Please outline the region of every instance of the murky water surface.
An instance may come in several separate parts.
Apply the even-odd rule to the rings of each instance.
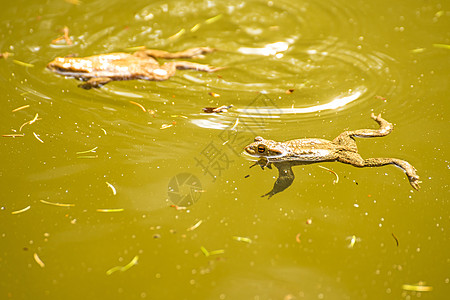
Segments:
[[[1,135],[19,135],[1,137],[0,260],[0,299],[445,299],[450,293],[448,149],[450,11],[447,1],[336,1],[332,0],[260,1],[126,1],[21,1],[4,4],[0,13],[0,51],[10,56],[0,59]],[[420,192],[413,191],[402,171],[391,166],[361,169],[337,163],[322,163],[340,177],[316,165],[294,167],[296,179],[291,187],[269,199],[259,197],[271,189],[278,171],[248,167],[252,164],[240,152],[257,135],[279,141],[308,137],[332,139],[344,130],[377,127],[370,117],[371,112],[380,113],[396,126],[393,133],[383,138],[356,140],[363,157],[399,157],[414,164],[423,182]],[[116,51],[132,52],[138,46],[175,51],[206,45],[220,50],[194,61],[225,68],[213,74],[180,69],[168,82],[130,81],[112,82],[99,89],[85,90],[77,87],[79,81],[54,74],[44,67],[57,56],[85,56]],[[201,108],[234,105],[227,113],[205,114]],[[65,25],[74,44],[51,41],[61,36]]]

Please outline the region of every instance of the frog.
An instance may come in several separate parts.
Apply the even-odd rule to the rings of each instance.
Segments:
[[[333,162],[335,161],[361,168],[366,167],[379,167],[387,165],[394,165],[402,169],[405,173],[411,185],[415,190],[419,190],[421,182],[415,168],[407,161],[395,158],[370,158],[364,159],[358,152],[355,137],[369,138],[374,137],[384,137],[393,131],[393,125],[380,116],[381,114],[375,115],[373,112],[370,117],[379,124],[379,129],[362,129],[350,131],[345,131],[332,140],[317,138],[296,139],[283,142],[278,142],[271,140],[267,140],[258,135],[254,140],[255,141],[244,147],[244,153],[257,160],[251,167],[258,165],[264,170],[265,167],[271,169],[273,164],[278,170],[278,177],[271,191],[261,196],[270,198],[276,194],[281,192],[288,188],[293,182],[295,178],[292,167],[298,165],[304,165],[322,162]]]
[[[173,76],[177,69],[190,69],[207,72],[214,72],[222,68],[186,61],[177,61],[165,62],[161,66],[155,58],[171,59],[186,58],[197,58],[202,57],[206,54],[217,50],[209,47],[196,47],[177,52],[169,52],[161,50],[151,49],[141,49],[131,54],[122,52],[110,53],[96,55],[85,57],[58,57],[47,64],[47,68],[55,73],[85,81],[80,87],[85,89],[98,88],[112,81],[141,79],[153,81],[159,81],[166,80]]]

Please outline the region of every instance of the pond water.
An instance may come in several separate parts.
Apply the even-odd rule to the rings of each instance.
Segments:
[[[446,299],[450,292],[448,149],[450,9],[447,1],[360,1],[315,0],[275,1],[150,1],[18,0],[3,6],[0,15],[0,52],[10,55],[0,59],[1,115],[0,128],[1,136],[0,259],[0,299],[440,299]],[[392,166],[359,169],[336,162],[294,167],[296,179],[290,188],[269,199],[259,197],[271,189],[278,173],[275,169],[249,168],[252,163],[242,155],[242,149],[258,135],[278,141],[309,137],[332,139],[345,130],[378,127],[370,118],[371,112],[380,113],[396,127],[388,137],[356,140],[362,157],[397,157],[414,164],[422,181],[420,192],[413,190],[402,171]],[[85,56],[118,51],[131,52],[143,46],[172,52],[205,45],[219,50],[193,61],[225,68],[213,73],[180,70],[170,80],[157,82],[140,80],[112,82],[98,89],[84,90],[76,79],[56,75],[44,67],[57,56]],[[228,112],[207,114],[201,108],[234,105]],[[66,25],[73,45],[58,39]]]

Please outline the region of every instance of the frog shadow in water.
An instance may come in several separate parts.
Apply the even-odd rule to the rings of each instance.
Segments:
[[[363,159],[359,153],[354,137],[382,137],[388,135],[393,129],[393,125],[381,117],[381,115],[376,116],[372,113],[371,118],[379,124],[380,129],[363,129],[343,132],[332,141],[317,138],[299,139],[282,142],[278,142],[271,140],[266,140],[261,137],[256,137],[253,142],[244,148],[244,153],[258,159],[251,167],[258,165],[263,169],[266,167],[270,168],[273,164],[279,171],[278,177],[271,191],[261,196],[270,198],[274,195],[284,190],[290,186],[294,180],[295,176],[292,170],[292,166],[335,161],[352,165],[356,167],[378,167],[390,164],[400,167],[406,174],[412,187],[417,190],[419,189],[419,177],[416,173],[416,169],[406,161],[394,158],[371,158]]]

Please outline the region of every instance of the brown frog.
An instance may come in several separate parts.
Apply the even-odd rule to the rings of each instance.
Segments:
[[[215,49],[206,47],[188,49],[180,52],[172,53],[160,50],[145,49],[137,51],[132,54],[126,53],[110,53],[78,58],[79,57],[58,57],[48,64],[47,68],[56,73],[66,76],[73,77],[87,82],[78,86],[86,89],[97,88],[111,81],[140,79],[149,80],[166,80],[175,74],[176,69],[193,69],[198,71],[213,72],[222,69],[201,64],[185,61],[166,62],[161,66],[155,58],[173,59],[178,58],[191,58],[200,57],[204,54],[215,51]]]
[[[381,115],[376,116],[372,113],[371,117],[381,126],[378,130],[368,129],[363,129],[351,131],[346,131],[342,133],[332,141],[316,138],[291,140],[284,142],[278,142],[270,140],[266,140],[261,137],[256,137],[254,142],[244,148],[245,153],[251,156],[260,159],[253,165],[260,165],[263,170],[266,166],[270,169],[272,164],[278,169],[279,175],[271,191],[263,195],[269,198],[289,187],[292,183],[295,177],[291,167],[297,165],[301,165],[327,161],[336,161],[352,165],[356,167],[378,167],[390,164],[393,164],[401,168],[406,174],[412,187],[418,191],[420,181],[415,169],[410,163],[396,158],[371,158],[363,159],[358,152],[354,137],[380,137],[388,135],[393,129],[393,125],[381,117]]]

